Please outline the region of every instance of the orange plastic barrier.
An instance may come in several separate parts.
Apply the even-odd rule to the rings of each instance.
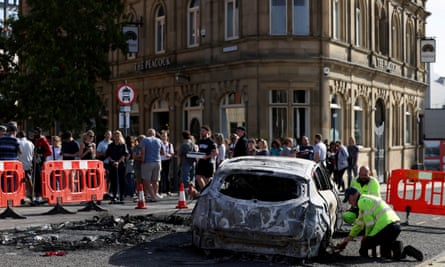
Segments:
[[[0,175],[1,179],[0,184],[0,207],[3,208],[10,206],[17,206],[21,205],[21,200],[26,197],[26,189],[24,181],[24,171],[21,162],[17,161],[0,161]]]
[[[22,163],[18,161],[0,161],[0,208],[6,208],[0,215],[1,220],[9,217],[17,219],[26,219],[11,208],[12,206],[16,206],[20,205],[22,200],[26,197],[26,187],[24,181],[25,173],[23,169]]]
[[[76,203],[87,201],[103,200],[103,195],[107,192],[103,162],[98,160],[82,160],[64,161],[60,160],[58,161],[49,161],[45,162],[42,172],[42,197],[47,198],[49,204]]]
[[[445,200],[444,196],[445,192],[445,172],[398,169],[393,171],[392,172],[387,185],[387,190],[386,201],[393,206],[396,211],[406,211],[409,215],[409,212],[439,215],[445,215]]]

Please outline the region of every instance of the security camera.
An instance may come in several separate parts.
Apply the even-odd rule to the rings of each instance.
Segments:
[[[324,66],[323,71],[324,76],[328,76],[330,71],[330,68],[329,67],[325,67]]]

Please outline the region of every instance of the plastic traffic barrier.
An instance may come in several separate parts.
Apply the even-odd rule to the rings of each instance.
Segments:
[[[393,206],[394,210],[399,211],[405,211],[407,214],[407,221],[410,212],[437,215],[445,215],[445,200],[444,196],[445,192],[445,172],[402,169],[393,170],[387,184],[387,190],[386,201]]]
[[[57,161],[48,161],[44,163],[44,167],[42,171],[42,196],[48,200],[48,204],[55,205],[59,209],[49,214],[60,213],[72,213],[59,208],[63,203],[74,203],[89,202],[90,205],[94,205],[90,209],[104,210],[94,206],[96,201],[101,201],[104,195],[107,191],[105,177],[105,170],[102,161],[96,160],[61,160]],[[84,211],[89,209],[84,209]]]
[[[25,174],[23,168],[21,161],[0,161],[0,208],[7,208],[4,212],[0,214],[0,218],[12,217],[13,218],[21,219],[25,218],[14,211],[11,207],[21,205],[21,201],[25,198],[26,194],[26,187],[24,181]]]

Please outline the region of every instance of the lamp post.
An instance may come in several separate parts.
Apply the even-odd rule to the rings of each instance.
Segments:
[[[335,110],[333,110],[332,117],[332,121],[333,127],[332,125],[333,131],[333,140],[331,141],[335,142],[336,140],[336,119],[338,115]]]

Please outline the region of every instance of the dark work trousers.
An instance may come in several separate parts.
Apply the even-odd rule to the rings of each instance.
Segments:
[[[42,191],[42,180],[41,173],[43,162],[39,163],[37,163],[35,164],[34,177],[34,196],[37,197],[41,197]]]
[[[160,193],[166,193],[170,192],[169,170],[170,166],[170,160],[162,160],[161,163],[161,173],[160,190],[159,188]]]
[[[388,225],[375,235],[366,237],[364,241],[361,244],[360,255],[364,256],[368,256],[368,250],[374,248],[379,245],[380,245],[381,256],[386,258],[390,258],[391,254],[391,249],[392,243],[396,240],[399,235],[401,231],[400,223],[392,223]]]
[[[111,193],[113,198],[116,198],[118,193],[119,193],[120,200],[123,200],[123,195],[125,191],[125,165],[124,163],[120,163],[117,168],[111,165],[109,167],[109,176],[111,184],[110,186],[111,188]]]
[[[346,167],[345,169],[339,170],[335,170],[334,173],[334,180],[337,185],[337,188],[340,190],[345,190],[345,186],[344,182],[343,177],[344,174],[347,169]]]

